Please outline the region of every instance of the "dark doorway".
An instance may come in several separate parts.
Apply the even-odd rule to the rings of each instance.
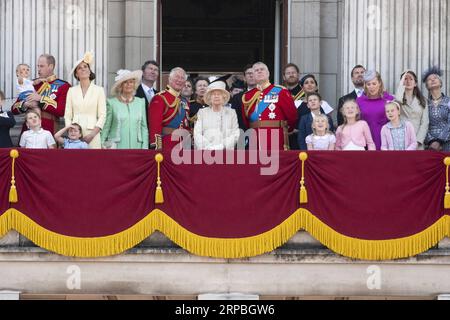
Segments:
[[[175,66],[181,66],[191,73],[207,73],[240,72],[246,64],[258,61],[264,61],[272,71],[274,67],[275,19],[276,0],[228,0],[224,1],[210,0],[161,0],[162,18],[162,68],[165,73]]]

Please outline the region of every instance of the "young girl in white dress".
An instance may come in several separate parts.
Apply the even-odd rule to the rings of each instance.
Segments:
[[[315,116],[312,124],[313,134],[307,136],[305,141],[307,144],[307,150],[335,150],[336,139],[333,133],[330,131],[328,119],[326,115],[319,115]]]

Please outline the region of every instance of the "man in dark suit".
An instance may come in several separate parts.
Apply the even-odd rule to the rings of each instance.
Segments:
[[[253,66],[253,65],[248,64],[250,65],[245,66],[244,71],[244,77],[247,87],[243,90],[245,91],[238,94],[237,94],[232,98],[231,103],[231,107],[236,111],[238,119],[238,121],[240,129],[244,130],[244,131],[248,129],[244,123],[243,119],[242,118],[242,99],[245,93],[251,90],[256,87],[256,81],[254,77]]]
[[[344,121],[343,115],[341,114],[341,110],[345,102],[349,100],[355,100],[359,97],[364,93],[364,75],[366,71],[365,67],[361,65],[357,65],[352,69],[351,76],[352,82],[355,88],[352,92],[340,98],[338,104],[337,114],[338,126],[343,125]]]
[[[4,93],[0,90],[0,148],[11,148],[14,146],[13,145],[10,134],[10,129],[14,127],[16,123],[14,116],[11,111],[9,112],[3,111],[3,103],[5,99],[5,97]]]
[[[283,78],[286,88],[290,91],[298,112],[298,122],[300,122],[302,116],[300,107],[305,96],[305,92],[300,84],[300,70],[298,66],[293,63],[289,63],[284,67],[283,74]],[[299,150],[298,139],[298,131],[296,127],[289,135],[290,150]]]
[[[143,75],[141,84],[138,88],[136,93],[136,97],[144,98],[146,102],[146,106],[148,106],[152,99],[158,92],[154,87],[155,84],[159,77],[159,66],[157,62],[152,60],[153,61],[146,61],[142,67]]]

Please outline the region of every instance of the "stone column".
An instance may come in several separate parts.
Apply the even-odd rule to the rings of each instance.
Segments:
[[[338,62],[340,59],[340,23],[338,13],[340,9],[341,0],[292,0],[291,7],[291,62],[296,63],[299,67],[302,74],[312,73],[317,76],[320,88],[320,92],[325,100],[333,107],[337,106],[338,94],[339,76],[340,72]]]
[[[120,0],[118,1],[108,0],[108,22],[109,26],[108,33],[108,50],[109,54],[108,61],[108,77],[109,89],[114,82],[116,70],[125,69],[135,70],[140,68],[143,63],[148,60],[155,59],[154,53],[155,35],[155,4],[154,0]]]

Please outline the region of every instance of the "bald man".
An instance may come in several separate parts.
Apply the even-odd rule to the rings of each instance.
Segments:
[[[253,65],[254,76],[257,83],[257,87],[247,92],[242,99],[242,107],[243,121],[247,127],[256,130],[258,139],[258,148],[270,150],[274,149],[285,150],[289,150],[289,142],[288,133],[295,129],[297,121],[297,110],[290,92],[285,88],[281,86],[277,86],[270,83],[270,73],[266,64],[259,62]],[[278,136],[278,139],[273,141],[279,145],[273,145],[272,140]]]

